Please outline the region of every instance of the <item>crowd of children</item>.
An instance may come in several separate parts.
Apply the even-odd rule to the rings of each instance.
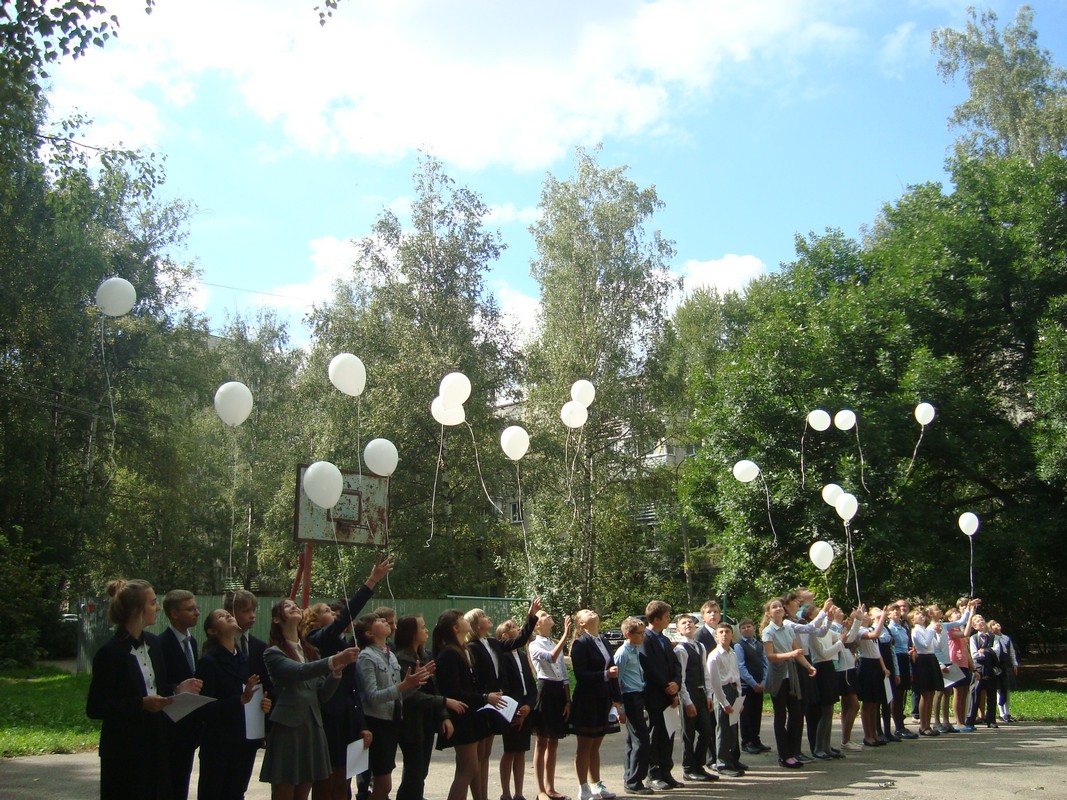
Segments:
[[[400,750],[403,764],[396,800],[422,800],[433,749],[452,750],[456,767],[447,800],[488,800],[494,738],[503,738],[499,770],[501,800],[523,800],[526,754],[533,743],[538,800],[570,800],[555,787],[558,740],[574,734],[578,800],[613,800],[602,773],[600,750],[605,735],[625,729],[624,793],[645,796],[683,786],[674,773],[674,743],[681,738],[681,780],[699,783],[744,776],[749,768],[741,758],[772,750],[760,739],[765,696],[770,696],[778,764],[786,770],[907,739],[973,731],[979,721],[990,727],[1011,719],[1010,694],[1019,666],[1014,646],[997,623],[978,614],[980,600],[964,598],[945,616],[937,605],[912,608],[906,599],[870,610],[862,604],[847,614],[828,598],[820,607],[806,588],[767,601],[759,631],[751,618],[728,624],[715,601],[704,603],[699,620],[654,599],[642,618],[628,617],[620,625],[624,642],[612,651],[591,608],[564,617],[562,636],[554,640],[555,619],[535,599],[522,625],[508,619],[496,627],[482,609],[445,611],[430,632],[421,615],[400,618],[388,607],[360,615],[393,564],[386,558],[349,600],[302,610],[292,599],[273,604],[268,642],[250,636],[258,605],[254,594],[240,590],[203,619],[206,642],[202,656],[191,633],[201,614],[191,592],[171,591],[162,601],[169,625],[158,638],[144,629],[154,624],[160,603],[145,581],[113,581],[108,588],[116,634],[95,656],[86,713],[101,720],[101,797],[187,799],[194,754],[199,750],[199,798],[242,799],[251,778],[258,749],[265,748],[259,779],[272,785],[272,797],[388,800]],[[179,692],[202,693],[213,701],[174,725],[161,714]],[[255,700],[269,717],[265,739],[247,738],[244,706]],[[350,745],[360,741],[369,752],[369,768],[352,787],[346,768]],[[911,690],[917,731],[908,730],[906,695]],[[832,742],[834,707],[840,707],[840,742]],[[856,715],[861,719],[862,742],[851,740]]]

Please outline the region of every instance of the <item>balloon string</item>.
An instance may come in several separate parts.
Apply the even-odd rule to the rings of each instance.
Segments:
[[[846,533],[848,551],[852,562],[852,572],[856,591],[857,605],[861,605],[861,596],[857,565],[855,559],[854,547],[852,539],[851,529],[848,520],[844,522]]]
[[[829,584],[828,579],[828,567],[827,570],[822,570],[823,577],[827,592],[827,598],[831,597],[831,593]]]
[[[436,489],[441,465],[443,457],[443,441],[445,429],[442,424],[439,441],[439,451],[435,467],[435,472],[431,500],[430,535],[426,541],[424,547],[429,548],[434,535]]]
[[[104,371],[109,406],[112,423],[108,461],[112,468],[112,473],[117,470],[114,454],[117,428],[117,418],[115,414],[109,370],[107,366],[104,333],[105,320],[101,316],[100,325],[100,345],[103,373]],[[104,485],[106,487],[112,477],[109,475]]]
[[[973,535],[968,536],[970,548],[970,576],[971,596],[972,598],[976,596],[974,574],[974,549],[973,545],[974,539]]]
[[[920,435],[914,449],[908,468],[904,477],[902,486],[907,484],[908,481],[916,460],[917,454],[925,432],[925,425],[921,425]]]
[[[332,525],[333,541],[334,542],[339,564],[339,575],[340,587],[342,591],[341,598],[347,604],[349,596],[345,579],[345,567],[342,556],[337,533],[337,521],[330,508],[327,512]],[[352,610],[349,606],[349,614]]]
[[[769,492],[769,488],[761,470],[758,474],[763,484],[765,490],[767,511],[769,523],[774,537],[774,546],[777,546],[777,536],[773,521],[771,514],[771,500]]]
[[[859,420],[857,419],[855,426],[855,431],[858,451],[860,459],[861,469],[861,484],[866,492],[869,494],[870,492],[865,482],[865,463],[864,456],[860,439],[859,426]]]
[[[806,486],[805,463],[804,453],[805,439],[808,426],[807,419],[806,416],[802,432],[802,436],[800,442],[800,465],[802,480],[802,488]]]
[[[234,531],[236,524],[236,501],[238,478],[238,454],[237,427],[231,428],[233,441],[233,481],[231,497],[231,522],[229,540],[228,572],[228,576],[231,580],[233,576],[232,559]]]
[[[851,541],[849,533],[848,521],[843,521],[846,535],[845,561],[846,565],[846,576],[844,585],[845,587],[846,599],[848,599],[848,594],[851,590],[851,577],[852,573],[851,552]]]
[[[486,486],[480,465],[477,446],[473,429],[469,422],[464,421],[471,435],[478,475],[483,491],[489,502],[496,512],[502,516],[503,512],[501,508],[491,497]]]
[[[524,548],[532,583],[535,587],[538,583],[534,571],[531,555],[530,554],[527,529],[525,523],[525,517],[522,496],[522,488],[519,469],[519,462],[515,461],[518,503],[519,519],[523,534]]]
[[[579,428],[576,437],[574,455],[571,465],[570,473],[571,479],[571,497],[574,511],[572,519],[577,520],[579,514],[578,501],[573,492],[573,483],[576,472],[578,459],[582,449],[584,434],[584,425]]]

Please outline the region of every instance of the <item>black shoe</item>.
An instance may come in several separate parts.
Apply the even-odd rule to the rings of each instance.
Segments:
[[[710,772],[706,770],[701,770],[700,774],[704,776],[704,780],[709,782],[718,780],[718,775],[714,773]]]
[[[659,779],[659,778],[655,778],[647,783],[650,789],[654,789],[658,792],[663,792],[675,788],[665,781]]]
[[[814,762],[815,759],[803,753],[798,753],[795,757],[799,762],[804,763],[809,763]]]
[[[826,753],[819,751],[814,751],[813,754],[814,758],[820,760],[830,760],[834,758],[830,753]]]
[[[740,761],[736,761],[732,766],[736,769],[743,771],[747,771],[749,768],[749,766]]]
[[[752,744],[748,744],[741,748],[743,752],[750,754],[760,754],[765,751],[758,746]]]
[[[904,728],[905,729],[899,729],[895,732],[895,736],[901,738],[899,739],[913,740],[918,738],[916,734]]]
[[[791,761],[784,759],[780,758],[778,761],[779,765],[785,768],[794,769],[799,769],[803,767],[803,763],[795,759]]]
[[[928,729],[919,731],[919,735],[929,737],[935,737],[939,736],[939,732],[930,728]]]
[[[684,772],[683,775],[686,781],[703,782],[708,781],[708,777],[702,772],[698,773],[694,772]]]
[[[666,779],[671,789],[677,789],[684,788],[685,784],[679,781],[668,775]]]
[[[761,752],[768,752],[772,749],[771,747],[761,743],[757,743],[756,745]]]
[[[640,785],[635,787],[625,786],[624,789],[627,794],[636,795],[654,795],[654,790],[644,785]]]
[[[724,765],[720,766],[716,766],[716,771],[721,775],[729,777],[740,777],[744,775],[744,771],[737,769],[730,765]]]

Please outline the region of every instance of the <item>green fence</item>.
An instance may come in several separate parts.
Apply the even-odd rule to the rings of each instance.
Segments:
[[[387,606],[395,609],[399,617],[414,614],[422,614],[430,628],[443,611],[454,608],[465,611],[477,607],[484,609],[493,620],[498,622],[510,616],[523,620],[530,601],[519,598],[499,598],[464,596],[429,599],[395,599],[378,592],[365,609],[369,611],[379,606]],[[108,620],[108,599],[95,598],[81,598],[78,607],[79,622],[77,668],[78,672],[91,672],[92,659],[96,652],[112,635],[113,627]],[[283,597],[259,596],[257,619],[250,632],[255,636],[266,641],[270,624],[270,607]],[[224,607],[223,595],[196,595],[196,602],[202,613],[201,621],[210,611]],[[158,635],[167,627],[167,619],[161,610],[156,624],[147,630]],[[191,631],[202,648],[205,638],[201,626]],[[311,598],[311,603],[331,602],[333,598]]]

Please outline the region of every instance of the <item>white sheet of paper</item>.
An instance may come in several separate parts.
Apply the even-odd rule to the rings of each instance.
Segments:
[[[618,710],[613,706],[609,711],[609,716],[608,718],[609,724],[618,724],[619,720]]]
[[[173,695],[173,702],[169,704],[164,708],[164,712],[172,721],[177,722],[195,710],[215,701],[215,698],[185,692]]]
[[[347,748],[346,769],[346,775],[349,779],[353,778],[369,769],[369,752],[365,749],[362,738],[359,738],[349,744]]]
[[[680,713],[683,713],[681,703],[677,708],[668,708],[664,710],[665,727],[668,737],[672,737],[677,733],[680,728]]]
[[[265,737],[265,716],[261,707],[263,696],[263,685],[257,685],[251,700],[243,706],[246,736],[246,740],[257,740]]]
[[[947,671],[943,672],[944,686],[949,687],[964,679],[965,676],[961,668],[955,664],[949,664]]]
[[[740,693],[732,705],[732,711],[730,715],[730,722],[731,726],[739,723],[742,709],[743,709],[745,701],[745,696]]]
[[[478,710],[489,710],[494,711],[502,715],[509,724],[512,721],[518,708],[518,701],[504,694],[503,699],[506,704],[502,707],[498,707],[488,703]]]
[[[894,696],[892,680],[891,676],[886,676],[884,680],[885,684],[885,689],[886,699],[887,703],[891,703]]]

